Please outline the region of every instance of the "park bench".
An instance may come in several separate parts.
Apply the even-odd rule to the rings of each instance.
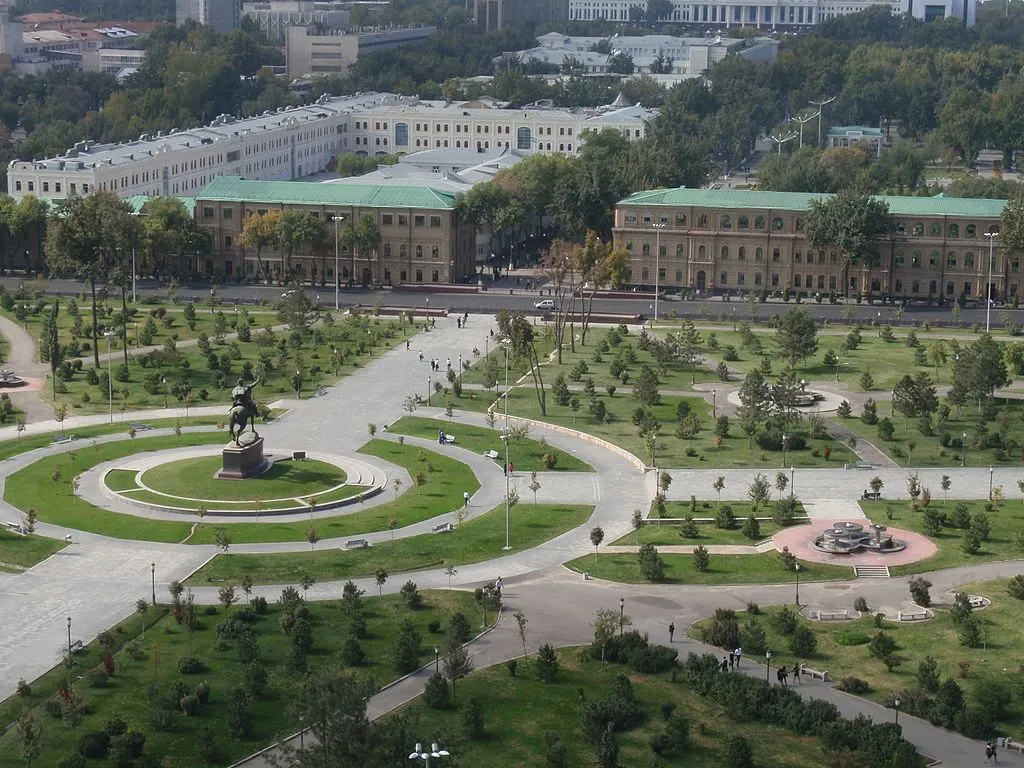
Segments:
[[[456,443],[456,438],[452,435],[445,433],[443,439],[443,444],[452,445]]]
[[[367,539],[355,539],[346,541],[345,548],[349,550],[369,548],[370,545]]]
[[[927,611],[911,612],[898,611],[898,621],[920,621],[927,620],[932,617]]]
[[[72,652],[73,653],[79,651],[83,649],[83,644],[82,640],[74,640],[69,646]]]
[[[145,431],[153,429],[152,425],[145,423],[132,423],[128,426],[136,431]]]
[[[9,521],[5,524],[10,532],[20,535],[28,535],[28,531],[22,523],[11,522]]]
[[[316,388],[316,392],[318,396],[325,396],[328,391],[327,387],[319,384]]]
[[[809,667],[805,664],[801,664],[801,675],[807,675],[811,677],[820,679],[824,682],[831,682],[827,671],[820,671]]]
[[[59,434],[52,437],[52,444],[62,444],[70,442],[76,439],[74,435]]]
[[[854,468],[857,469],[872,469],[873,465],[869,462],[862,461],[855,463]]]
[[[824,621],[844,621],[848,619],[848,612],[845,610],[831,611],[818,611],[816,615],[819,620]]]
[[[862,494],[862,500],[877,500],[881,498],[881,491],[877,492],[866,489]]]
[[[483,453],[484,457],[494,460],[499,458],[499,453],[494,450],[488,450]]]
[[[448,522],[432,527],[432,533],[436,534],[443,533],[449,533],[455,531],[455,525],[450,522]]]
[[[1007,749],[1015,750],[1024,755],[1024,743],[1015,740],[1008,737],[1003,740],[1002,746]]]
[[[969,603],[972,608],[984,608],[991,603],[987,599],[982,597],[977,596],[973,596],[969,599]]]

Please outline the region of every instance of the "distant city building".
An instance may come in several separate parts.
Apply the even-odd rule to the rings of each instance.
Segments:
[[[973,26],[977,0],[843,0],[752,0],[742,3],[724,0],[694,2],[686,0],[672,0],[673,11],[660,22],[667,23],[707,24],[716,27],[733,27],[752,26],[760,28],[793,27],[810,27],[830,18],[862,11],[874,5],[886,5],[896,14],[907,13],[924,20],[949,17],[961,18],[969,26]],[[569,20],[590,21],[602,20],[626,23],[646,8],[646,4],[639,4],[634,0],[568,0]]]
[[[210,27],[218,34],[227,34],[238,27],[240,19],[241,5],[240,0],[176,0],[176,21],[178,25],[183,25],[186,21],[191,20]]]
[[[324,31],[336,30],[343,31],[349,27],[349,13],[343,2],[322,2],[318,0],[268,0],[261,2],[243,2],[241,12],[242,18],[248,18],[258,25],[270,39],[285,43],[288,27],[316,25]]]
[[[569,0],[473,0],[474,19],[479,30],[485,32],[569,20]]]
[[[827,131],[826,138],[827,145],[830,149],[860,147],[866,149],[869,153],[880,157],[886,142],[886,135],[881,129],[872,127],[858,126],[834,126]]]
[[[537,47],[513,53],[524,63],[533,60],[561,68],[566,59],[570,58],[579,63],[587,74],[607,74],[615,53],[630,55],[637,73],[650,74],[653,64],[670,63],[670,74],[698,76],[730,53],[735,53],[757,63],[775,61],[779,42],[770,38],[725,38],[717,36],[706,38],[684,38],[666,35],[622,36],[602,37],[572,36],[552,31],[537,38]],[[594,47],[605,43],[609,45],[611,53],[599,53],[592,51]]]
[[[355,33],[332,30],[324,30],[314,25],[288,27],[286,33],[286,71],[290,79],[329,74],[344,74],[355,62],[359,53],[369,53],[418,43],[436,34],[436,27],[401,28]]]
[[[390,284],[403,283],[451,283],[468,281],[476,272],[473,259],[474,225],[460,220],[455,209],[456,194],[413,182],[397,186],[343,182],[332,184],[305,182],[264,182],[225,177],[213,181],[196,195],[195,220],[212,231],[213,257],[197,267],[197,272],[205,276],[243,279],[257,276],[256,253],[239,245],[239,235],[248,216],[286,210],[311,212],[324,222],[329,247],[316,252],[305,246],[290,255],[292,273],[301,280],[330,284],[350,282]],[[372,252],[355,255],[338,243],[338,268],[335,272],[336,216],[354,222],[366,214],[372,217],[380,232],[381,244]],[[279,248],[265,248],[260,256],[270,274],[280,279],[286,270],[284,251]]]

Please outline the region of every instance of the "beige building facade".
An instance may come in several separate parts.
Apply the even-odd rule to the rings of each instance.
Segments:
[[[287,75],[291,80],[308,75],[345,74],[355,62],[359,51],[359,36],[352,34],[346,34],[342,31],[331,30],[321,34],[314,26],[290,26],[286,32],[286,57]]]
[[[459,220],[455,210],[455,195],[426,185],[382,186],[335,183],[249,181],[235,177],[220,177],[209,184],[197,195],[195,207],[196,222],[212,231],[212,255],[199,271],[205,276],[221,279],[255,279],[258,271],[256,250],[243,247],[239,241],[247,217],[275,211],[305,211],[322,220],[326,231],[323,246],[317,251],[305,246],[288,256],[281,247],[266,248],[257,256],[274,279],[282,282],[289,273],[291,281],[332,285],[336,278],[342,283],[395,285],[400,283],[431,284],[465,282],[473,278],[475,230],[471,224]],[[357,221],[369,214],[380,231],[380,246],[369,253],[351,253],[341,241],[345,223]]]
[[[872,265],[854,264],[847,270],[835,248],[811,248],[803,234],[810,203],[821,195],[737,190],[701,190],[680,188],[639,192],[617,203],[613,240],[629,254],[629,284],[640,286],[658,286],[667,291],[699,291],[703,294],[802,293],[808,296],[857,295],[896,300],[983,300],[986,294],[990,248],[992,257],[992,298],[1010,301],[1021,294],[1020,257],[1005,255],[988,233],[997,232],[1005,201],[938,197],[885,197],[893,224],[893,234],[878,242],[878,257]]]

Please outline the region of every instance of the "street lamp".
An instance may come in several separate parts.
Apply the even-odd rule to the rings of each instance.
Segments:
[[[994,468],[990,466],[989,471],[989,484],[988,497],[990,502],[992,501],[993,491],[993,476]]]
[[[713,409],[713,418],[717,418],[717,407],[716,402],[717,390],[712,389]]]
[[[434,646],[435,660],[435,674],[439,674],[439,650],[440,650],[439,646]]]
[[[655,284],[655,295],[653,309],[653,320],[655,323],[658,319],[658,299],[659,289],[660,267],[660,236],[661,230],[666,228],[668,224],[662,223],[650,225],[656,230],[656,245]]]
[[[620,597],[619,601],[620,607],[620,637],[623,633],[624,625],[624,598]]]
[[[509,476],[510,466],[510,440],[508,420],[509,380],[508,376],[509,348],[511,344],[511,340],[507,338],[502,338],[501,343],[504,349],[505,357],[505,380],[504,403],[504,431],[503,438],[505,445],[505,503],[506,543],[503,550],[511,550],[510,535],[510,480]]]
[[[67,619],[67,645],[68,665],[70,670],[72,658],[72,647],[71,634],[72,618],[69,616]]]
[[[823,107],[835,100],[837,97],[826,98],[822,98],[818,100],[810,100],[809,103],[818,108],[818,134],[817,145],[820,149],[822,145],[822,133]]]
[[[898,725],[899,715],[900,699],[898,696],[894,698],[895,716],[895,724]]]
[[[962,437],[961,465],[963,467],[965,466],[966,454],[966,432],[962,432]]]
[[[339,251],[339,223],[344,220],[344,216],[331,216],[334,223],[335,235],[335,272],[334,276],[335,282],[335,310],[339,310],[340,306],[340,285],[339,268],[340,264]]]
[[[890,417],[894,419],[895,403],[895,391],[894,388],[891,392],[891,400]]]
[[[431,388],[431,378],[432,377],[428,376],[428,382],[427,395],[426,402],[428,407],[430,406]]]
[[[770,683],[770,665],[772,654],[771,650],[769,648],[765,653],[767,662],[766,669],[766,682]]]
[[[988,279],[986,291],[986,334],[990,329],[990,314],[992,302],[992,282],[993,260],[993,254],[994,242],[999,233],[994,231],[985,232],[985,236],[989,241],[988,270]]]
[[[111,338],[113,335],[113,331],[105,331],[104,333],[107,343],[108,371],[108,390],[109,412],[109,419],[110,423],[113,423],[112,408],[112,366],[111,343]]]
[[[446,757],[450,755],[448,751],[440,748],[438,744],[435,742],[425,749],[423,744],[419,743],[416,744],[414,750],[409,756],[409,760],[420,759],[425,761],[426,768],[429,768],[431,758],[437,758]]]
[[[795,466],[791,466],[790,469],[791,474],[790,479],[790,493],[791,497],[795,497]]]
[[[785,468],[786,464],[787,435],[783,432],[782,437],[783,463],[783,468]]]
[[[156,605],[155,590],[155,561],[151,563],[151,574],[152,602],[153,607]]]
[[[167,398],[168,394],[167,385],[167,381],[166,377],[162,377],[161,381],[162,381],[163,390],[164,398],[164,408],[167,409]]]
[[[796,586],[795,603],[798,608],[800,606],[799,597],[799,574],[801,567],[799,563],[795,563],[794,565],[796,577]]]
[[[787,142],[798,137],[799,133],[794,131],[784,136],[769,135],[768,138],[777,143],[778,149],[778,153],[781,157],[782,151],[782,145]]]

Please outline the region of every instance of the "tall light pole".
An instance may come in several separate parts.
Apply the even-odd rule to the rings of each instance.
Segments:
[[[620,597],[619,601],[620,609],[620,623],[619,621],[620,636],[622,636],[624,628],[624,598]]]
[[[432,377],[428,376],[427,381],[428,385],[427,390],[427,395],[426,402],[428,407],[430,406],[431,388],[431,378]]]
[[[765,651],[766,657],[766,682],[770,683],[770,665],[772,654],[771,650],[769,649]]]
[[[335,310],[340,310],[340,277],[339,268],[340,264],[339,251],[339,223],[344,220],[344,216],[337,216],[331,216],[334,223],[335,235],[335,268],[334,272],[335,286]]]
[[[660,223],[650,225],[656,230],[656,244],[655,285],[655,289],[653,319],[656,323],[658,319],[658,314],[660,266],[660,238],[661,230],[666,228],[668,224]]]
[[[782,437],[783,463],[783,468],[785,468],[786,464],[787,435],[783,432]]]
[[[895,716],[895,724],[898,725],[899,711],[900,703],[900,699],[898,696],[894,698]]]
[[[72,618],[69,616],[67,619],[67,643],[68,665],[69,669],[70,669],[72,658],[72,647],[71,634]],[[70,677],[70,671],[69,674]]]
[[[994,242],[999,232],[991,231],[984,234],[989,241],[988,270],[988,280],[986,290],[986,334],[990,329],[990,315],[992,303],[992,279]]]
[[[425,763],[425,768],[429,768],[431,758],[437,758],[446,757],[450,755],[448,751],[440,748],[438,743],[434,742],[428,748],[419,742],[415,745],[414,750],[409,756],[410,760],[422,759]]]
[[[782,145],[785,143],[798,137],[798,133],[794,131],[784,136],[769,135],[768,138],[776,143],[778,147],[778,153],[781,157],[782,151]]]
[[[505,445],[505,483],[506,487],[505,502],[506,543],[503,550],[511,550],[510,535],[510,458],[509,452],[510,448],[508,417],[508,403],[509,385],[508,370],[510,339],[502,337],[501,341],[505,354],[505,380],[504,403],[504,423],[503,438]]]
[[[795,563],[794,566],[795,567],[796,581],[795,606],[800,607],[799,596],[799,573],[801,567],[799,563]]]
[[[962,432],[962,437],[961,465],[961,466],[965,468],[966,454],[967,449],[966,436],[966,432]]]
[[[823,111],[823,107],[836,99],[836,97],[826,98],[828,99],[823,98],[816,101],[812,99],[809,103],[814,106],[818,107],[818,135],[817,146],[820,148],[822,144],[822,133]]]
[[[110,423],[113,423],[112,394],[112,371],[111,338],[113,335],[113,331],[105,331],[104,333],[107,343],[108,371],[108,391],[109,419]]]
[[[990,502],[992,501],[993,489],[993,478],[994,468],[990,466],[989,471],[989,483],[988,498]]]
[[[151,577],[152,599],[152,605],[155,606],[156,605],[155,590],[155,561],[151,563]]]
[[[791,122],[795,122],[799,124],[799,148],[802,148],[803,144],[803,132],[804,124],[820,116],[820,112],[815,113],[805,117],[795,116],[789,119]]]

